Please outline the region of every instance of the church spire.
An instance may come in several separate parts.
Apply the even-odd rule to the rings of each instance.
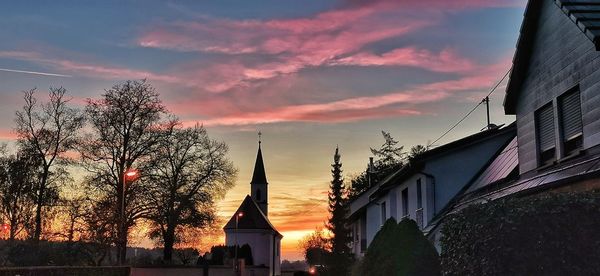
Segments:
[[[251,184],[266,184],[268,183],[266,177],[261,148],[261,139],[262,133],[260,132],[258,133],[259,137],[259,142],[258,140],[259,145],[253,173]]]
[[[252,199],[256,202],[265,216],[269,215],[268,214],[268,184],[265,171],[262,154],[261,145],[262,141],[261,140],[262,133],[259,132],[258,150],[251,182],[251,195]]]

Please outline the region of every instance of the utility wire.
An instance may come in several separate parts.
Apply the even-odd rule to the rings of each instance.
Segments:
[[[481,101],[476,105],[461,119],[445,132],[438,138],[427,146],[427,150],[428,149],[443,138],[449,133],[453,130],[472,114],[476,109],[484,103],[484,101]],[[487,95],[486,97],[488,97],[493,94],[493,93],[507,77],[511,71],[511,69],[509,69],[504,75],[501,79],[490,91]]]

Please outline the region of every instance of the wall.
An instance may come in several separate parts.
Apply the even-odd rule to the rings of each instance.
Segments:
[[[250,231],[258,231],[254,230],[239,229],[237,235],[237,243],[240,247],[245,244],[249,244],[251,248],[253,257],[254,265],[261,265],[270,266],[271,262],[270,256],[271,258],[270,250],[272,235],[270,231],[256,232],[247,232]],[[236,243],[235,239],[236,235],[235,230],[231,230],[231,232],[227,232],[226,237],[226,245],[230,246],[234,246]]]
[[[519,163],[521,174],[537,169],[537,155],[534,111],[552,101],[557,97],[578,84],[580,85],[583,119],[584,149],[600,144],[600,109],[596,108],[600,105],[600,63],[599,54],[595,49],[594,45],[571,20],[559,8],[553,1],[543,1],[536,35],[530,60],[520,62],[528,62],[529,66],[527,73],[522,85],[516,107],[518,129]],[[560,145],[558,140],[556,145]]]
[[[500,149],[514,137],[514,131],[507,131],[501,135],[490,138],[467,147],[435,158],[427,162],[426,166],[423,170],[423,172],[433,176],[435,181],[434,188],[434,210],[433,215],[435,215],[443,208],[447,205],[450,200],[476,176],[491,160]]]
[[[131,276],[196,276],[203,275],[203,268],[131,268]],[[209,276],[229,276],[233,275],[233,268],[224,266],[211,266],[209,269]],[[263,267],[246,267],[243,276],[266,276],[270,275],[269,268]]]
[[[367,247],[371,242],[384,223],[381,213],[382,203],[386,202],[386,220],[393,216],[398,222],[402,217],[402,191],[408,187],[408,215],[410,219],[416,220],[417,200],[417,179],[421,179],[423,204],[423,223],[424,229],[437,213],[468,184],[472,181],[495,156],[501,148],[514,138],[515,131],[506,131],[494,136],[483,139],[475,143],[440,154],[428,160],[421,173],[417,173],[396,183],[394,187],[385,194],[373,200],[366,208],[366,226]]]

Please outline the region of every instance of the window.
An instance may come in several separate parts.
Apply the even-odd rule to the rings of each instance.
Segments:
[[[422,207],[422,189],[421,178],[417,179],[417,209],[421,209]]]
[[[552,103],[550,103],[545,106],[541,108],[537,111],[535,115],[536,119],[536,127],[538,142],[538,147],[539,165],[542,166],[546,165],[551,164],[555,161],[556,157],[556,151],[554,119],[554,112]]]
[[[256,199],[257,201],[261,201],[261,191],[260,189],[256,189]]]
[[[408,216],[408,205],[409,207],[408,200],[408,188],[407,188],[402,191],[402,213],[403,217]]]
[[[385,222],[387,217],[386,212],[386,202],[382,202],[384,203],[381,203],[381,224],[383,225]]]
[[[562,133],[562,143],[564,156],[568,156],[577,152],[583,145],[582,124],[581,105],[580,92],[578,87],[577,87],[563,95],[558,99],[561,115],[560,125]]]

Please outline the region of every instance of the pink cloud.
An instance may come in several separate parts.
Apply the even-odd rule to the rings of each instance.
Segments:
[[[332,61],[331,65],[346,65],[369,66],[412,66],[426,69],[437,72],[464,72],[473,70],[477,67],[473,62],[465,58],[459,56],[452,50],[448,49],[441,51],[438,55],[427,50],[421,50],[414,47],[396,49],[379,55],[367,52],[358,53],[347,57]]]
[[[479,90],[485,91],[493,85],[508,67],[510,59],[506,58],[502,62],[486,67],[455,80],[442,81],[420,85],[414,88],[387,94],[375,96],[356,97],[316,104],[302,104],[277,106],[269,101],[270,107],[264,107],[265,111],[249,111],[234,104],[224,99],[220,101],[213,101],[210,105],[216,109],[229,110],[227,114],[220,116],[215,114],[201,123],[207,126],[238,126],[285,122],[318,122],[325,123],[358,121],[372,119],[405,116],[414,116],[424,114],[416,106],[426,103],[439,101],[447,98],[457,92]],[[250,97],[244,101],[249,101],[249,106],[254,103]],[[411,107],[397,108],[398,104],[406,105]],[[189,122],[190,125],[196,122]]]
[[[1,130],[0,128],[0,140],[16,140],[18,137],[16,133],[12,130],[5,130],[7,129]]]

